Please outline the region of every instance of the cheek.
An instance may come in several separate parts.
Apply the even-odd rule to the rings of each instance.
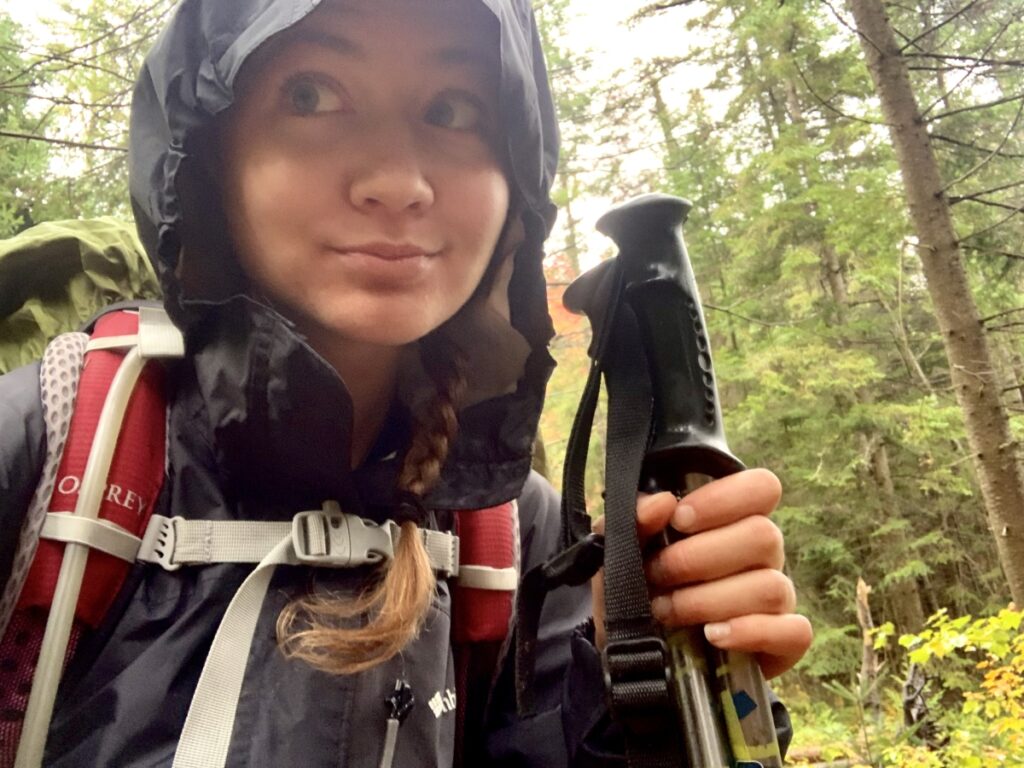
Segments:
[[[236,175],[226,190],[225,206],[230,233],[243,266],[249,271],[254,254],[269,250],[281,253],[284,242],[303,229],[303,219],[311,209],[315,196],[311,194],[313,184],[297,184],[294,168],[272,162],[263,164],[250,164],[243,173]]]
[[[508,214],[509,202],[509,187],[504,175],[494,170],[462,186],[459,204],[468,228],[474,233],[480,247],[486,251],[486,259],[489,260],[496,246]]]

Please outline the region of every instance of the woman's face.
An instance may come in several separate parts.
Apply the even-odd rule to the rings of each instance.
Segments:
[[[509,191],[497,150],[499,132],[497,41],[485,33],[495,22],[479,1],[419,2],[412,0],[331,0],[269,45],[256,62],[247,63],[239,93],[222,134],[225,174],[225,205],[231,235],[243,267],[257,286],[317,345],[347,342],[398,347],[420,338],[450,318],[469,299],[484,273],[497,244],[508,209]]]

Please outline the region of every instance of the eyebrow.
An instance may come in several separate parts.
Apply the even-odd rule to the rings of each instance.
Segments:
[[[466,67],[472,69],[486,70],[494,64],[492,57],[488,56],[482,49],[452,46],[439,49],[430,54],[429,60],[446,67],[457,68]],[[313,44],[356,59],[367,59],[366,50],[353,41],[345,37],[320,30],[310,29],[297,30],[291,38],[291,42],[303,42]]]
[[[481,49],[475,48],[451,47],[439,49],[429,57],[437,63],[444,66],[457,67],[465,66],[485,70],[494,65],[494,60]]]
[[[359,45],[352,41],[340,36],[314,29],[304,29],[295,32],[290,38],[291,42],[302,42],[314,44],[351,57],[365,59],[367,54]]]

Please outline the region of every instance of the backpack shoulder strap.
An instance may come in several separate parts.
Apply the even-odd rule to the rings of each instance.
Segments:
[[[24,720],[12,724],[21,733],[16,765],[40,765],[60,676],[81,629],[99,625],[126,576],[127,563],[101,551],[91,555],[88,545],[39,539],[52,516],[72,516],[82,524],[99,520],[113,531],[123,528],[136,535],[144,528],[164,474],[166,406],[160,369],[146,364],[153,358],[182,356],[184,349],[183,338],[161,309],[143,307],[139,309],[109,313],[100,317],[80,359],[77,391],[57,408],[62,419],[53,426],[59,437],[52,452],[59,455],[56,472],[44,471],[45,488],[38,489],[37,498],[48,501],[41,513],[33,508],[33,530],[26,532],[26,552],[35,544],[35,553],[16,604],[12,625],[2,640],[6,647],[16,621],[21,645],[38,647],[38,661],[29,653],[22,679],[32,679],[31,694],[16,693],[10,710],[24,713]],[[56,381],[71,374],[57,367]],[[15,733],[6,743],[19,742]]]
[[[69,332],[57,336],[47,345],[40,366],[40,393],[46,433],[46,454],[43,470],[23,523],[19,537],[11,574],[0,599],[0,638],[3,635],[26,580],[35,554],[55,483],[59,464],[68,435],[71,418],[88,340],[87,333]]]
[[[518,506],[514,500],[494,507],[456,512],[455,525],[460,544],[459,573],[453,592],[453,615],[452,638],[456,674],[456,766],[477,764],[481,755],[484,722],[501,662],[508,652],[521,560]]]

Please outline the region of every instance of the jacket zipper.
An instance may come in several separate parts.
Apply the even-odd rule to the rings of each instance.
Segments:
[[[384,744],[378,768],[392,768],[397,741],[399,727],[404,721],[413,707],[415,700],[411,687],[404,679],[397,679],[393,692],[385,698],[384,703],[388,710]]]

